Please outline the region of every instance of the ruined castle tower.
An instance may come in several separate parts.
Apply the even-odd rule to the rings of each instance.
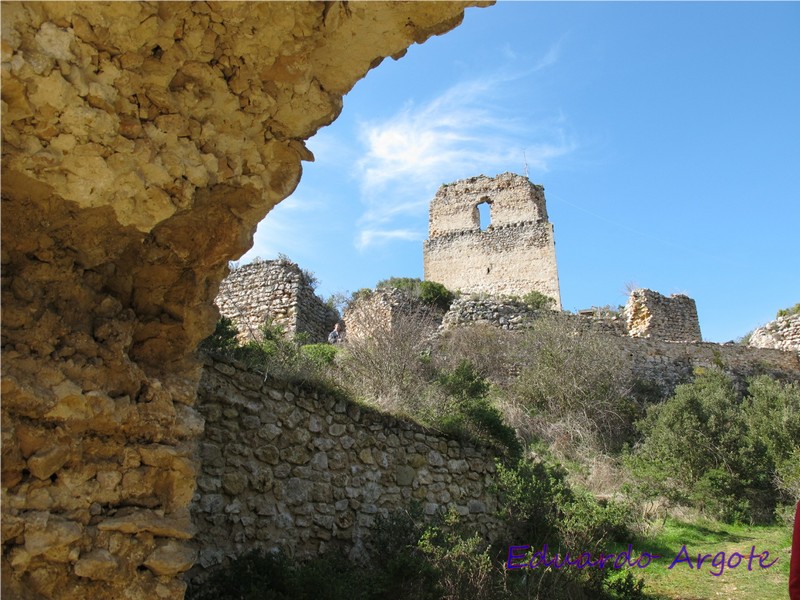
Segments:
[[[543,187],[532,183],[525,177],[510,173],[505,173],[492,178],[481,175],[441,186],[430,205],[429,239],[424,242],[424,276],[426,280],[437,281],[450,289],[468,293],[523,295],[535,290],[557,300],[554,308],[561,309],[553,226],[548,220]],[[479,207],[487,203],[490,213],[490,223],[481,223]]]

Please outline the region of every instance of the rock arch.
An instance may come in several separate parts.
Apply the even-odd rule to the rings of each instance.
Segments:
[[[194,439],[204,424],[193,408],[198,374],[193,348],[211,330],[216,316],[212,303],[228,263],[248,249],[257,223],[298,185],[302,160],[314,160],[303,141],[340,114],[343,94],[386,57],[400,58],[411,45],[459,25],[465,7],[483,2],[385,3],[162,2],[113,3],[3,2],[2,7],[2,383],[3,591],[12,597],[109,598],[179,598],[185,587],[179,576],[194,560],[185,542],[193,533],[186,508],[195,487]]]

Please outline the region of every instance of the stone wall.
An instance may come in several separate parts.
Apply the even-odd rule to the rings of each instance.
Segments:
[[[555,253],[554,230],[547,216],[543,188],[531,183],[527,178],[509,173],[492,178],[481,175],[442,186],[430,204],[429,239],[424,242],[424,279],[441,283],[449,289],[466,293],[482,292],[491,294],[522,295],[535,290],[556,299],[556,308],[561,309],[560,292]],[[490,207],[491,223],[482,231],[478,206],[485,203]]]
[[[441,322],[442,312],[422,302],[410,292],[394,288],[380,288],[363,292],[349,304],[344,312],[343,319],[346,329],[345,340],[366,340],[375,335],[386,335],[403,330],[403,325],[410,317],[430,326],[432,332]],[[411,333],[410,327],[406,332]]]
[[[749,376],[764,373],[800,381],[800,358],[796,352],[756,348],[734,344],[721,344],[698,342],[674,342],[653,337],[629,337],[624,318],[596,311],[592,314],[555,313],[547,310],[533,310],[521,301],[507,298],[473,298],[465,297],[455,300],[442,322],[442,330],[478,324],[489,325],[511,331],[522,331],[531,327],[537,319],[545,316],[563,319],[568,326],[578,331],[589,331],[602,336],[609,351],[621,352],[634,375],[641,380],[652,382],[664,393],[670,394],[678,384],[690,381],[696,367],[720,367],[742,379]]]
[[[800,314],[796,314],[780,317],[764,326],[756,329],[751,333],[748,345],[755,348],[772,348],[787,351],[800,352]]]
[[[223,316],[229,317],[236,323],[242,341],[258,338],[259,327],[269,320],[283,328],[290,337],[300,334],[306,334],[310,342],[323,342],[339,318],[338,312],[328,306],[315,293],[307,277],[297,264],[285,259],[256,262],[236,268],[222,281],[215,303]]]
[[[667,297],[648,289],[632,290],[625,308],[625,312],[627,319],[627,328],[630,336],[660,339],[670,341],[701,341],[701,334],[695,301],[686,295],[678,294]]]
[[[487,538],[495,528],[496,499],[489,490],[496,471],[491,453],[469,444],[457,442],[413,424],[337,398],[246,372],[234,363],[218,358],[207,358],[198,394],[198,407],[207,423],[200,445],[201,467],[191,509],[196,528],[195,545],[199,553],[198,567],[193,574],[253,548],[283,548],[298,557],[314,555],[336,544],[359,555],[364,537],[374,528],[377,517],[419,501],[426,516],[452,508]]]
[[[250,248],[257,223],[298,185],[302,160],[314,159],[303,142],[340,114],[343,94],[386,57],[400,58],[409,46],[456,27],[468,2],[389,3],[219,2],[1,2],[2,110],[2,533],[2,595],[11,598],[181,598],[185,586],[176,574],[190,565],[188,506],[195,477],[189,447],[203,425],[193,407],[200,370],[193,353],[199,341],[212,332],[217,315],[212,303],[230,262]]]
[[[720,368],[737,377],[741,383],[747,377],[763,374],[767,374],[783,379],[800,382],[800,356],[796,353],[770,349],[751,348],[737,344],[718,344],[706,342],[693,342],[679,343],[643,338],[608,336],[608,346],[619,348],[629,356],[634,374],[640,379],[654,383],[666,394],[671,394],[676,385],[692,381],[694,368]]]
[[[482,324],[494,326],[507,330],[523,330],[530,327],[537,318],[553,315],[553,311],[546,309],[534,309],[521,300],[514,298],[493,296],[489,297],[479,297],[465,296],[454,300],[442,321],[442,329],[449,329],[455,327],[473,324]],[[585,314],[573,315],[566,313],[559,313],[561,318],[570,319],[584,327],[600,332],[607,332],[619,335],[627,335],[624,321],[621,317],[596,311]]]

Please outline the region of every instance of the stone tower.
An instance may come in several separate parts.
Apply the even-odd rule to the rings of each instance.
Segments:
[[[548,220],[543,187],[532,183],[525,177],[510,173],[505,173],[492,178],[481,175],[441,186],[430,205],[429,239],[424,242],[424,279],[441,283],[450,289],[468,293],[523,295],[535,290],[557,300],[554,308],[561,309],[553,226]],[[479,207],[482,203],[489,205],[490,223],[481,223]]]

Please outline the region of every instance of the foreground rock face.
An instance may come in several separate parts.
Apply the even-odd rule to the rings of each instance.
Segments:
[[[386,56],[400,56],[408,46],[458,25],[466,3],[14,3],[2,3],[2,430],[3,592],[11,597],[108,598],[178,598],[185,586],[176,575],[191,565],[192,552],[185,542],[193,532],[187,509],[195,484],[194,440],[204,426],[193,406],[199,372],[192,350],[211,331],[217,314],[211,305],[228,263],[249,248],[257,222],[298,184],[301,160],[313,159],[302,141],[339,115],[343,94]]]

